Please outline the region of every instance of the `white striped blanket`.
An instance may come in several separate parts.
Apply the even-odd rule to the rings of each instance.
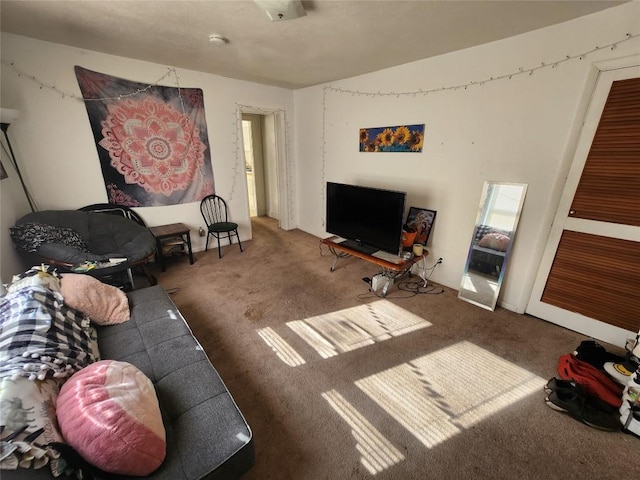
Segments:
[[[25,376],[31,379],[44,379],[50,376],[56,378],[65,378],[96,360],[90,348],[90,321],[84,314],[64,304],[62,295],[45,287],[35,285],[26,287],[8,294],[0,299],[0,378]]]

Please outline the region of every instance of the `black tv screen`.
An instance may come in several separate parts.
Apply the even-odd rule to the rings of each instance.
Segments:
[[[400,251],[406,193],[404,192],[337,183],[327,181],[326,212],[326,231],[347,240],[347,245],[360,251],[370,254],[380,250],[398,255]]]

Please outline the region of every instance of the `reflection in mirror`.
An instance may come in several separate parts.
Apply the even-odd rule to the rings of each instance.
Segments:
[[[492,182],[485,182],[470,246],[459,293],[459,298],[489,310],[494,310],[504,276],[510,251],[513,244],[515,234],[528,184]]]

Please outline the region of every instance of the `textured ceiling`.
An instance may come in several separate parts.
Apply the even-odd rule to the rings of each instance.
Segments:
[[[238,0],[212,1],[80,0],[72,1],[0,0],[0,27],[2,31],[90,50],[271,85],[294,89],[346,78],[486,43],[565,21],[624,3],[620,1],[451,1],[402,0],[380,1],[354,1],[324,0],[302,1],[308,15],[293,20],[272,22],[253,1]],[[219,47],[208,42],[211,33],[222,34],[230,41]]]

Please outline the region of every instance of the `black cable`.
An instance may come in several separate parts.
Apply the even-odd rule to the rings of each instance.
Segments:
[[[424,286],[423,282],[415,282],[403,282],[398,284],[398,289],[404,291],[412,292],[416,295],[421,294],[440,294],[444,293],[444,289],[436,289],[436,287],[428,284]]]
[[[405,281],[397,283],[398,290],[400,291],[409,293],[409,295],[394,295],[394,294],[382,296],[370,288],[368,293],[357,295],[359,299],[371,298],[373,295],[379,298],[398,299],[410,298],[417,295],[430,294],[440,294],[444,293],[444,289],[435,290],[437,288],[429,285],[429,279],[439,264],[438,262],[431,267],[425,268],[418,266],[422,271],[430,271],[429,275],[425,278],[421,276],[422,281]]]
[[[394,292],[388,293],[384,296],[375,291],[370,288],[368,292],[357,296],[358,299],[363,299],[375,297],[387,299],[400,299],[411,298],[417,295],[428,295],[443,294],[445,291],[441,288],[437,290],[435,286],[429,285],[423,285],[424,282],[408,281],[397,283],[398,291],[407,293],[401,294]]]

